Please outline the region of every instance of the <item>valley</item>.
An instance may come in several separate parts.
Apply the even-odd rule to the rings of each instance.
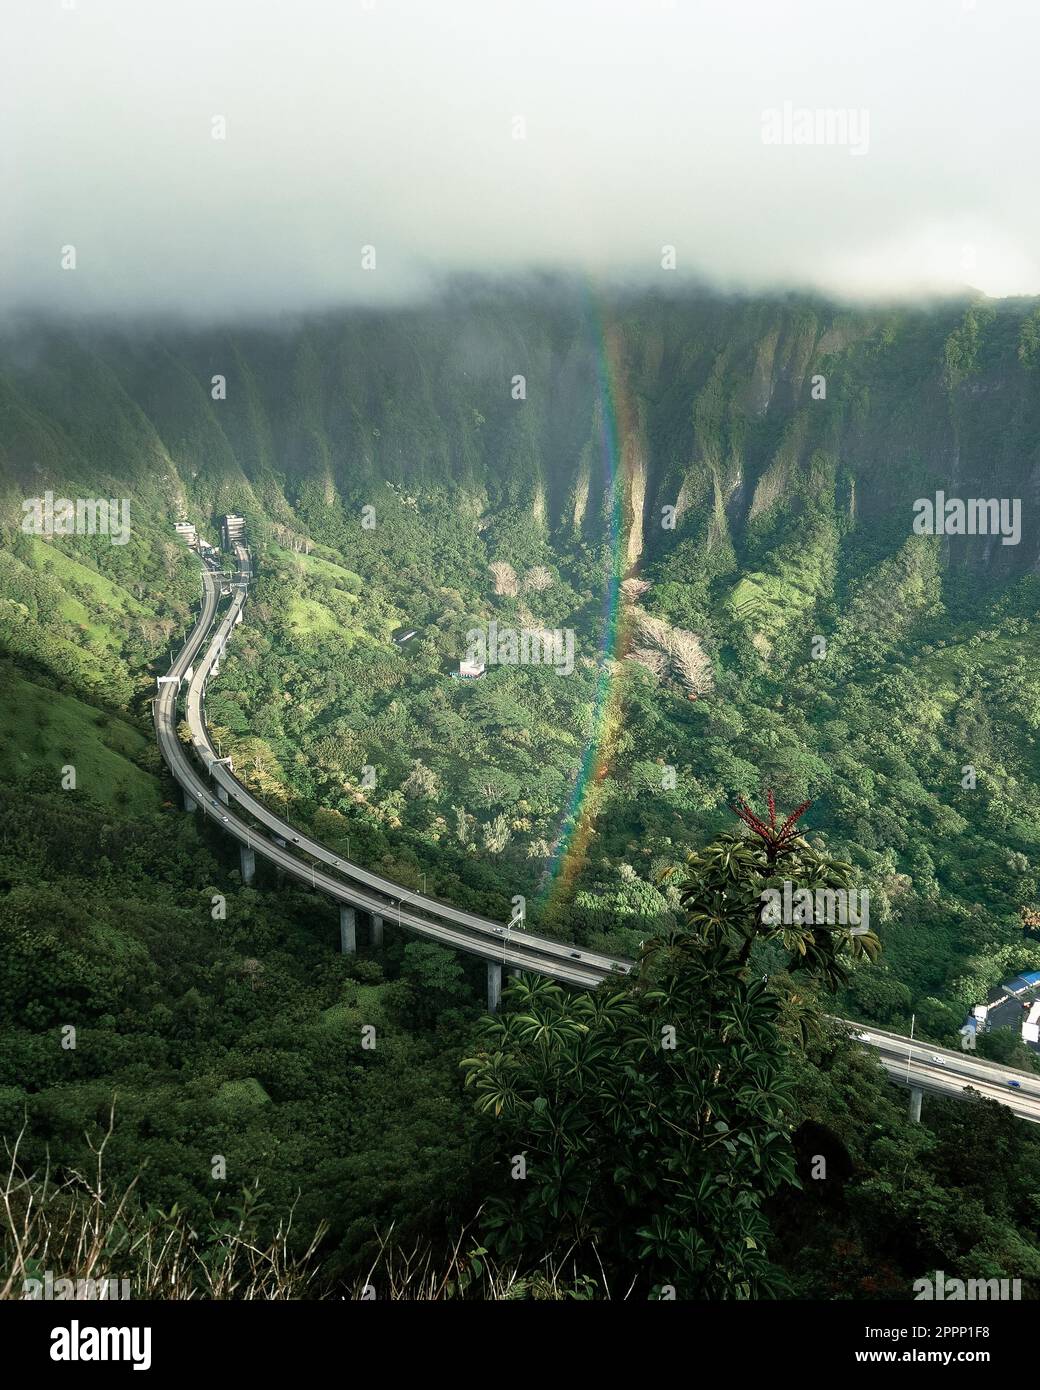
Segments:
[[[1028,302],[982,316],[972,304],[856,313],[820,302],[621,298],[597,308],[604,338],[591,338],[586,295],[571,292],[308,321],[282,333],[246,329],[123,341],[94,329],[0,355],[5,525],[0,571],[5,794],[33,809],[8,823],[1,876],[8,1027],[0,1106],[5,1133],[30,1115],[25,1157],[73,1156],[116,1097],[113,1178],[128,1183],[145,1160],[148,1202],[225,1213],[241,1182],[260,1181],[273,1219],[295,1200],[306,1239],[322,1224],[322,1278],[351,1289],[391,1221],[401,1239],[448,1241],[495,1184],[494,1146],[457,1068],[476,1045],[487,962],[393,930],[341,937],[311,888],[336,895],[339,859],[400,888],[403,914],[432,899],[494,925],[523,914],[525,932],[579,953],[560,978],[599,958],[637,959],[645,942],[681,940],[688,920],[680,892],[686,859],[732,827],[731,805],[773,789],[781,808],[810,803],[805,841],[848,863],[881,953],[854,959],[834,988],[809,987],[814,1006],[949,1053],[967,1011],[1001,980],[1037,962],[1021,916],[1038,902],[1037,559],[1029,520],[1036,460],[1033,369],[1018,352],[1037,313]],[[244,791],[321,851],[297,888],[270,838],[254,877],[204,817],[184,817],[151,740],[149,705],[201,602],[198,564],[172,526],[185,519],[213,544],[226,511],[241,513],[256,561],[246,612],[205,692],[208,733]],[[852,1241],[900,1287],[928,1255],[909,1211],[893,1245],[873,1204],[898,1153],[915,1152],[921,1182],[951,1215],[943,1246],[950,1269],[965,1246],[952,1218],[960,1189],[927,1166],[962,1135],[973,1103],[930,1094],[917,1127],[882,1068],[830,1033],[803,1053],[782,1024],[801,1117],[833,1134],[858,1165]],[[43,469],[54,494],[130,497],[130,537],[24,535],[19,507]],[[824,1294],[842,1280],[825,1211],[782,1196],[771,1209],[778,1258],[803,1294]],[[1021,498],[1021,544],[914,532],[914,501],[955,487],[966,496]],[[754,943],[755,970],[805,998],[779,939]],[[998,1177],[1020,1211],[1035,1160],[1024,1138]],[[1035,1060],[1008,1033],[979,1050],[1028,1082]],[[983,1237],[995,1252],[1020,1239],[995,1211]],[[53,1057],[47,1037],[75,1018],[77,1049]],[[228,390],[219,402],[192,386],[223,368]],[[797,1264],[806,1228],[819,1256],[810,1274]],[[950,354],[975,320],[972,361]],[[222,1156],[230,1185],[210,1178],[211,1156]],[[376,1047],[357,1054],[362,1029],[375,1029]],[[524,367],[526,398],[508,388]]]

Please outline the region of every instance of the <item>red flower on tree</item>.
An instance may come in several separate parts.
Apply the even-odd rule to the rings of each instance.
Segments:
[[[745,800],[730,808],[766,845],[767,859],[770,864],[774,863],[787,843],[795,836],[797,823],[813,803],[809,800],[805,801],[778,826],[774,794],[770,789],[767,793],[767,801],[769,816],[768,822],[762,820]]]

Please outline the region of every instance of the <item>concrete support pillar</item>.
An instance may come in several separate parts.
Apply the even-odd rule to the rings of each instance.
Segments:
[[[501,999],[502,979],[502,967],[500,962],[487,961],[487,994],[488,1012],[496,1013]]]
[[[384,925],[382,917],[372,913],[371,920],[371,926],[370,943],[373,948],[382,948],[383,944],[383,931]]]
[[[183,793],[184,801],[184,810],[189,813],[194,813],[197,808],[197,804],[185,789]]]
[[[356,912],[354,908],[346,905],[340,905],[340,934],[341,952],[345,954],[356,954]]]
[[[923,1092],[920,1088],[912,1087],[910,1093],[910,1119],[912,1123],[920,1123],[921,1119]]]
[[[248,886],[253,883],[255,875],[255,853],[253,849],[244,845],[240,845],[240,858],[241,872],[243,883]]]
[[[217,795],[219,800],[225,805],[229,805],[229,798],[228,793],[223,786],[217,786]]]

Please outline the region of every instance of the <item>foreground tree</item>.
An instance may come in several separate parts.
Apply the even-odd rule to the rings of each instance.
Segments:
[[[489,1155],[502,1175],[501,1188],[485,1205],[487,1239],[500,1255],[535,1264],[567,1249],[578,1273],[599,1275],[613,1297],[760,1298],[782,1293],[785,1284],[766,1256],[768,1227],[761,1204],[785,1185],[798,1185],[790,1134],[793,1122],[779,1014],[791,1004],[751,974],[751,947],[760,937],[780,939],[792,952],[792,964],[829,983],[843,977],[842,952],[864,947],[848,930],[763,924],[762,891],[786,877],[815,886],[846,886],[851,869],[816,852],[794,830],[805,806],[778,825],[771,794],[769,819],[761,822],[746,805],[738,813],[754,835],[725,835],[689,859],[682,894],[687,924],[645,944],[636,975],[607,981],[593,994],[573,994],[556,984],[524,975],[506,991],[506,1013],[482,1021],[484,1048],[462,1063],[481,1112],[493,1118]]]
[[[487,1239],[499,1254],[533,1264],[566,1250],[579,1273],[602,1277],[612,1297],[750,1298],[774,1295],[782,1287],[765,1254],[766,1223],[759,1208],[763,1197],[796,1178],[787,1133],[786,1093],[776,1035],[776,1002],[761,983],[745,982],[731,953],[677,932],[664,943],[656,969],[634,987],[611,981],[593,995],[573,995],[555,983],[524,975],[506,991],[508,1013],[484,1021],[485,1050],[463,1063],[480,1111],[497,1120],[492,1140],[503,1189],[485,1205]]]
[[[773,940],[789,953],[788,972],[808,972],[833,991],[848,982],[850,960],[862,954],[874,960],[880,952],[880,941],[864,923],[829,921],[839,903],[848,904],[850,893],[859,893],[853,866],[819,851],[798,832],[797,825],[812,803],[805,802],[783,820],[778,819],[773,793],[767,793],[768,816],[761,819],[745,801],[732,809],[752,834],[726,833],[688,857],[685,878],[680,883],[680,898],[690,926],[704,941],[731,949],[742,967],[748,966],[755,941]],[[795,913],[794,920],[784,920],[785,914],[772,909],[786,897],[790,902],[801,889],[812,898],[814,909]],[[815,905],[822,904],[831,911],[818,912]],[[849,918],[846,906],[840,914]]]

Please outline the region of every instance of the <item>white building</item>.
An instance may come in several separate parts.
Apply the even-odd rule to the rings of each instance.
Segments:
[[[462,660],[459,664],[459,678],[466,679],[476,679],[483,675],[485,671],[485,663],[481,662]]]
[[[236,541],[242,541],[245,525],[245,519],[240,514],[228,514],[223,517],[221,524],[222,540],[225,548],[230,549]]]
[[[1034,1001],[1031,1005],[1022,1025],[1022,1040],[1027,1043],[1040,1044],[1040,1001]]]

